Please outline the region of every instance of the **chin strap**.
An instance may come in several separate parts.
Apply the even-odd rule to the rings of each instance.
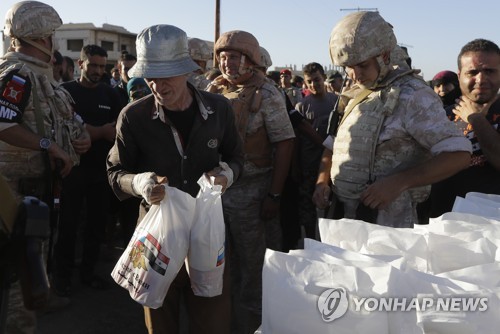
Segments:
[[[52,51],[45,47],[37,43],[32,40],[24,38],[18,38],[21,40],[24,42],[25,42],[38,49],[47,55],[51,57],[53,56]]]
[[[248,67],[245,67],[245,63],[246,57],[243,53],[240,58],[240,64],[238,69],[238,73],[234,75],[228,75],[222,68],[221,70],[223,77],[227,80],[233,81],[237,80],[240,76],[253,71],[253,67],[252,66]]]
[[[390,62],[389,60],[389,64],[386,64],[383,59],[382,55],[376,56],[376,60],[379,66],[380,70],[379,74],[375,82],[372,87],[369,87],[372,89],[377,87],[384,79],[390,71],[392,67]]]

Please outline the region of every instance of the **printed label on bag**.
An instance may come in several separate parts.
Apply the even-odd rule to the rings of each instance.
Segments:
[[[224,263],[225,256],[225,252],[224,245],[219,249],[218,253],[216,266],[218,267]]]
[[[161,275],[164,276],[168,267],[170,260],[166,255],[161,252],[161,246],[157,240],[152,235],[148,233],[147,235],[142,237],[137,240],[130,252],[129,256],[133,264],[134,268],[138,268],[143,269],[146,271],[148,270],[146,266],[145,260],[147,259],[150,267],[155,271]]]

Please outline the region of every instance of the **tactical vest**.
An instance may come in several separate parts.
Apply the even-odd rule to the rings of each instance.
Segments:
[[[402,86],[414,77],[410,75],[413,71],[401,71],[388,78],[382,87],[379,87],[368,95],[362,102],[356,105],[351,104],[361,101],[350,100],[346,107],[347,109],[352,108],[351,112],[344,116],[338,130],[334,146],[332,159],[331,176],[335,193],[341,201],[348,202],[357,201],[367,185],[375,181],[376,176],[393,174],[404,165],[402,169],[412,167],[404,164],[392,165],[401,162],[389,157],[396,154],[393,147],[385,147],[383,142],[379,145],[378,140],[384,119],[391,114],[397,105]],[[419,202],[426,198],[428,194],[428,188],[421,194],[423,187],[410,190],[413,200]],[[405,152],[411,162],[422,161],[417,158],[422,156],[422,150],[416,147],[413,152]]]
[[[271,167],[272,163],[272,146],[269,140],[265,126],[260,127],[254,134],[247,131],[249,123],[260,109],[262,100],[262,94],[261,90],[267,79],[259,72],[256,72],[244,85],[233,87],[229,86],[215,85],[211,86],[208,90],[213,92],[217,91],[226,97],[229,101],[232,107],[235,117],[235,124],[243,143],[244,158],[259,168]],[[220,83],[222,79],[219,77],[214,80],[212,84]]]
[[[83,125],[76,120],[70,103],[72,99],[67,91],[60,87],[54,89],[50,81],[52,77],[52,69],[50,65],[20,53],[7,53],[0,63],[0,91],[6,83],[2,81],[10,71],[18,70],[19,75],[30,78],[32,92],[23,114],[21,126],[25,127],[33,132],[52,139],[70,156],[76,166],[79,162],[79,156],[74,150],[71,141],[79,137],[83,130]],[[18,181],[23,178],[43,178],[46,167],[42,151],[34,151],[10,145],[0,140],[0,172],[6,179],[13,190],[17,192],[18,188]],[[38,130],[35,112],[40,112],[43,120],[44,133],[40,134]],[[35,111],[35,105],[39,105],[39,110]]]

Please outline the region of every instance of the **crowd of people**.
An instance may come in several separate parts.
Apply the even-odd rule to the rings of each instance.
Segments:
[[[251,32],[236,30],[225,32],[216,40],[213,55],[218,66],[209,70],[207,64],[213,61],[212,52],[202,40],[188,37],[181,28],[165,24],[148,26],[136,37],[137,56],[126,51],[107,74],[108,53],[98,45],[85,45],[76,64],[54,49],[53,35],[62,22],[54,7],[33,0],[14,4],[6,15],[4,32],[10,39],[10,49],[0,59],[0,173],[16,200],[33,195],[52,207],[50,236],[43,253],[51,282],[45,305],[57,298],[71,299],[76,240],[82,238],[83,250],[79,273],[82,284],[93,289],[108,289],[110,282],[94,273],[110,221],[120,223],[124,247],[130,241],[136,225],[153,205],[158,205],[165,196],[164,183],[195,196],[199,189],[197,181],[204,173],[223,189],[222,201],[226,228],[227,254],[222,295],[214,297],[197,297],[191,290],[188,271],[183,266],[170,287],[162,307],[155,309],[144,307],[145,325],[149,333],[178,333],[181,303],[186,304],[190,333],[252,333],[260,326],[262,307],[262,268],[266,248],[283,251],[301,247],[301,238],[318,238],[317,218],[352,218],[386,226],[411,228],[451,210],[454,198],[472,191],[500,194],[500,50],[495,42],[483,39],[466,41],[457,58],[457,72],[446,70],[438,73],[427,83],[412,66],[410,56],[398,46],[392,26],[377,12],[361,11],[344,16],[332,30],[329,46],[332,63],[343,70],[325,73],[323,66],[313,61],[302,68],[302,76],[292,75],[292,70],[268,71],[272,63],[271,56]],[[2,262],[2,287],[10,286],[6,333],[35,333],[36,314],[24,306],[20,284],[6,281],[9,268]],[[8,244],[9,237],[2,238],[2,252]],[[80,77],[73,78],[75,65],[80,69]],[[84,224],[83,234],[79,233],[81,220]]]

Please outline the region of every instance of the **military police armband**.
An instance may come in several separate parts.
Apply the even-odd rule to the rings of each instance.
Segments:
[[[27,105],[31,92],[31,82],[29,78],[18,74],[18,70],[13,70],[4,77],[0,83],[0,122],[9,123],[20,123],[22,119],[22,116]]]

